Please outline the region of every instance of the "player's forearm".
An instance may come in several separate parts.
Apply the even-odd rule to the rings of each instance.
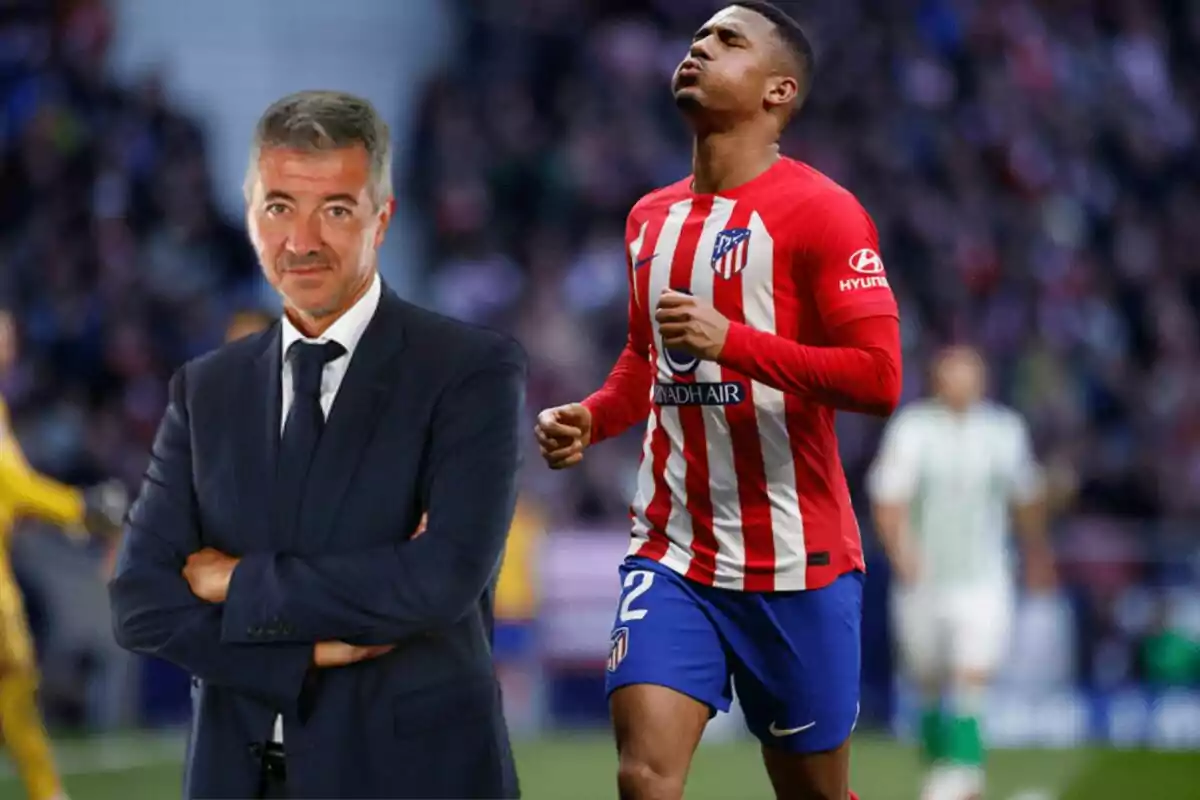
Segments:
[[[836,329],[836,339],[827,346],[805,345],[740,324],[731,325],[719,359],[720,363],[757,381],[787,393],[808,397],[837,409],[885,416],[893,412],[898,404],[901,390],[901,363],[898,320],[882,316],[857,320]]]
[[[1053,555],[1047,530],[1046,504],[1041,497],[1015,505],[1014,512],[1015,529],[1019,545],[1026,559],[1048,559]]]
[[[645,421],[650,411],[651,401],[652,367],[646,354],[637,350],[633,345],[627,344],[602,387],[582,402],[592,415],[592,444],[617,436],[635,425]]]
[[[901,568],[906,564],[910,554],[906,528],[908,513],[908,505],[903,503],[875,503],[872,510],[877,536],[888,560],[894,570]]]

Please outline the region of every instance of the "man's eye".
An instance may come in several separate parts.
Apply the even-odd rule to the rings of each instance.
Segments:
[[[328,209],[328,213],[336,218],[343,218],[351,216],[351,211],[344,207],[339,207],[335,206]]]
[[[281,203],[271,203],[266,206],[266,212],[271,215],[277,215],[286,213],[287,207]]]

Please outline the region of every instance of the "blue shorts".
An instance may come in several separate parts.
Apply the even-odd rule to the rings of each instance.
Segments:
[[[625,685],[654,684],[669,687],[708,705],[713,713],[731,708],[731,678],[751,732],[766,746],[798,753],[821,752],[839,747],[852,733],[859,711],[863,573],[845,573],[832,584],[817,590],[778,592],[741,592],[702,586],[651,560],[630,556],[620,568],[623,590],[613,630],[606,684],[608,694]]]

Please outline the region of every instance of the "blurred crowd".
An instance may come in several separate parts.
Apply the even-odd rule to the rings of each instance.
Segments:
[[[990,358],[996,394],[1027,414],[1059,495],[1083,513],[1136,517],[1192,515],[1200,509],[1200,217],[1200,5],[1168,1],[904,0],[789,3],[779,3],[808,25],[816,41],[819,61],[812,97],[783,142],[783,152],[809,162],[855,192],[875,218],[903,313],[908,398],[923,390],[923,365],[933,348],[950,341],[979,344]],[[428,88],[413,159],[415,204],[426,213],[432,256],[427,285],[441,308],[517,331],[535,358],[531,403],[536,406],[578,398],[599,385],[624,341],[626,293],[622,246],[624,216],[642,193],[688,174],[690,141],[671,104],[668,79],[694,31],[720,2],[680,0],[645,2],[498,0],[460,4],[466,30],[452,68]],[[532,475],[558,518],[620,515],[628,492],[626,471],[611,468],[636,456],[636,436],[620,451],[607,447],[579,477]],[[878,424],[849,418],[841,431],[848,467],[856,483],[873,451]]]
[[[0,392],[8,399],[31,461],[63,479],[87,481],[98,475],[116,475],[136,487],[165,402],[166,379],[179,363],[220,343],[227,316],[245,292],[252,292],[257,269],[244,234],[217,214],[210,191],[204,139],[196,122],[174,111],[153,78],[138,86],[117,86],[107,79],[106,54],[111,34],[110,10],[98,0],[72,0],[58,3],[0,3],[0,261],[0,304],[16,310],[19,323],[19,355],[16,368],[0,375]]]

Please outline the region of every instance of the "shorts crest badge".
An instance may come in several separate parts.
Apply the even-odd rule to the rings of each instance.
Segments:
[[[613,632],[611,639],[611,643],[610,652],[607,661],[607,670],[614,673],[625,657],[628,651],[629,631],[627,627],[620,627]]]

